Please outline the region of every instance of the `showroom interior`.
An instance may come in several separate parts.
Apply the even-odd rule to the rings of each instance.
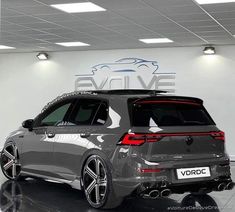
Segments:
[[[167,91],[169,96],[187,96],[200,98],[219,129],[225,132],[225,146],[227,154],[230,159],[231,178],[235,183],[235,145],[234,141],[235,97],[235,0],[84,0],[0,0],[0,95],[1,99],[0,110],[0,147],[2,151],[5,142],[10,134],[21,127],[23,120],[34,119],[41,111],[43,107],[57,97],[66,93],[96,90],[126,89],[159,90]],[[59,211],[63,212],[84,211],[100,211],[101,209],[92,208],[86,200],[84,193],[68,185],[51,180],[31,179],[23,181],[8,180],[1,172],[0,209],[5,212],[12,211],[30,212],[35,211]],[[226,212],[235,211],[235,189],[227,190],[222,191],[214,191],[205,196],[187,193],[179,194],[172,194],[168,197],[152,199],[142,198],[126,198],[121,205],[109,211],[221,211]]]

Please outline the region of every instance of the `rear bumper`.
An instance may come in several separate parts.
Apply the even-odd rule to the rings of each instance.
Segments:
[[[204,159],[179,161],[167,161],[161,162],[157,165],[150,165],[140,158],[133,158],[127,157],[124,161],[120,160],[118,165],[119,169],[117,170],[114,169],[113,178],[113,183],[115,191],[118,196],[126,196],[134,193],[137,194],[146,190],[153,189],[160,189],[166,187],[171,189],[173,193],[182,193],[182,192],[198,190],[201,188],[207,188],[212,190],[216,190],[217,186],[222,182],[228,183],[231,182],[230,171],[229,159],[226,154],[224,157],[208,159]],[[210,177],[195,178],[189,179],[178,179],[176,171],[179,168],[194,168],[196,167],[209,167],[210,171]],[[162,170],[156,173],[140,173],[138,168],[146,168],[144,169],[155,168]]]

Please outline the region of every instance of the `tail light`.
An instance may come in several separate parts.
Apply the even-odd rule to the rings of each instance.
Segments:
[[[220,131],[216,132],[211,132],[211,135],[214,139],[219,140],[225,141],[225,133],[223,131]]]
[[[218,132],[196,132],[178,133],[165,133],[157,134],[159,133],[154,134],[150,134],[132,133],[128,133],[124,135],[121,139],[118,144],[121,145],[128,145],[139,146],[147,142],[156,142],[160,141],[163,137],[170,136],[211,136],[216,140],[226,141],[225,140],[225,136],[224,132],[220,131],[216,131]]]
[[[146,142],[156,142],[161,140],[163,136],[156,134],[137,134],[131,133],[133,134],[125,134],[122,138],[119,143],[119,145],[128,145],[139,146],[145,143]]]

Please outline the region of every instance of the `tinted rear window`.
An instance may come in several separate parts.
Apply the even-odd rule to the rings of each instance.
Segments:
[[[215,124],[205,109],[201,104],[197,104],[193,103],[176,101],[149,101],[151,102],[146,102],[130,104],[130,110],[132,122],[133,126],[183,126],[204,125],[213,125]]]

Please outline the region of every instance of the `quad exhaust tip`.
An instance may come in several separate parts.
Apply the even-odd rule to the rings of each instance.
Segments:
[[[149,193],[145,193],[143,197],[143,198],[148,199],[157,199],[155,198],[159,197],[160,193],[159,190],[151,190]]]
[[[167,197],[171,195],[171,190],[169,189],[165,189],[161,191],[161,197]]]
[[[160,196],[158,195],[160,194],[158,190],[152,190],[149,194],[150,198],[155,199]]]
[[[232,190],[234,187],[234,183],[233,182],[229,182],[226,186],[227,191],[228,190]]]
[[[226,183],[220,183],[217,188],[218,191],[222,191],[226,189],[227,186]]]
[[[145,193],[143,196],[143,198],[148,199],[155,199],[159,197],[167,197],[171,195],[171,190],[167,188],[165,190],[164,188],[161,192],[158,190],[152,190],[148,193]]]

